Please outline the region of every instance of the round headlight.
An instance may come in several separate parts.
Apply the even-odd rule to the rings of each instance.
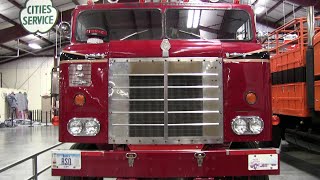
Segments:
[[[90,120],[86,122],[85,125],[85,132],[87,135],[94,136],[100,131],[100,125],[98,121],[96,120]]]
[[[248,128],[247,127],[247,122],[245,120],[238,118],[234,118],[236,119],[233,119],[231,126],[232,124],[232,130],[233,130],[235,134],[240,135],[245,134],[243,133],[247,132]]]
[[[249,122],[249,126],[250,130],[253,134],[260,134],[262,131],[264,127],[264,123],[262,119],[257,117],[256,118],[252,118]]]
[[[69,121],[68,126],[68,131],[70,134],[75,136],[80,134],[83,128],[83,125],[81,121],[76,119],[73,119]]]

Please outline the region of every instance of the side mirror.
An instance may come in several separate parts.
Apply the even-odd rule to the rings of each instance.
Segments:
[[[268,40],[268,33],[262,32],[257,32],[257,40],[260,41],[258,42],[262,44]]]
[[[58,30],[61,36],[69,39],[71,34],[71,25],[67,22],[61,22],[58,26]]]
[[[98,38],[105,39],[103,38],[107,37],[108,34],[106,30],[99,28],[91,28],[86,30],[86,35],[90,38]]]

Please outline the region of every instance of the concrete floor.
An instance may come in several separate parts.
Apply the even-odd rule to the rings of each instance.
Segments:
[[[58,128],[50,126],[40,126],[36,127],[27,127],[5,128],[0,129],[0,168],[12,163],[45,149],[58,143]],[[285,143],[283,143],[281,154],[281,175],[277,176],[271,176],[270,179],[273,180],[316,180],[320,179],[320,155],[310,153],[295,147],[289,145]],[[31,176],[32,170],[31,160],[0,174],[0,180],[21,180],[26,179]],[[39,165],[38,166],[39,170],[50,164],[50,151],[38,157],[38,161]],[[39,180],[59,180],[59,177],[52,177],[50,169],[39,176]],[[72,144],[65,144],[57,148],[60,149],[68,149]]]

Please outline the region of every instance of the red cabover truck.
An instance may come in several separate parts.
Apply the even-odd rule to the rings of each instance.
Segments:
[[[60,118],[59,141],[76,143],[68,150],[57,150],[52,152],[52,174],[65,180],[76,179],[102,179],[102,177],[127,178],[211,178],[268,179],[268,175],[279,174],[279,150],[271,148],[259,149],[256,143],[260,141],[272,141],[271,81],[268,53],[259,51],[262,47],[257,41],[253,9],[249,5],[203,2],[199,3],[183,2],[119,2],[115,3],[83,5],[76,7],[73,13],[71,33],[71,44],[64,49],[60,58]]]

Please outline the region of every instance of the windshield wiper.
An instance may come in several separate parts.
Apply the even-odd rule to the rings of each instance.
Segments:
[[[183,33],[197,37],[203,40],[207,40],[208,39],[204,38],[197,34],[190,32],[178,29],[177,28],[178,31]]]
[[[149,31],[151,29],[146,29],[144,30],[135,32],[124,37],[120,39],[120,41],[124,40],[136,35]]]

